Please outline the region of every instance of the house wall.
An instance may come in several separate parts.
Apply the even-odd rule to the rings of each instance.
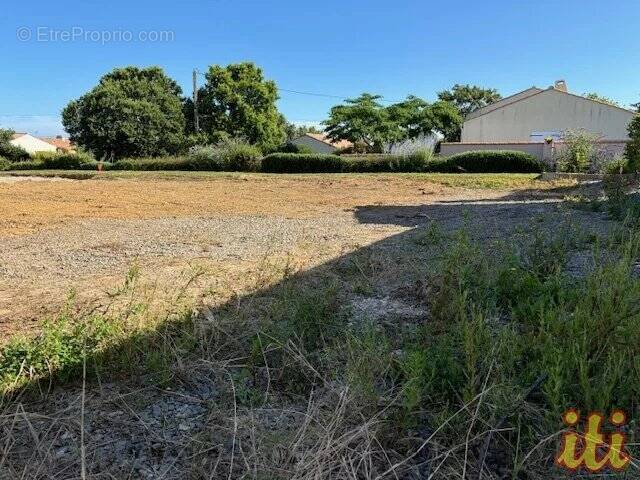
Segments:
[[[57,148],[53,145],[50,144],[30,135],[26,134],[14,139],[10,140],[10,144],[21,147],[29,153],[33,154],[37,152],[56,152]]]
[[[482,115],[466,120],[462,128],[461,142],[528,142],[532,132],[560,132],[572,129],[583,129],[601,135],[604,140],[623,140],[628,138],[627,126],[635,114],[624,109],[589,100],[582,97],[561,92],[552,88],[537,94]]]
[[[298,145],[303,145],[311,148],[314,152],[319,153],[323,153],[330,154],[336,151],[336,148],[323,142],[317,140],[311,137],[303,136],[292,140],[291,143]]]

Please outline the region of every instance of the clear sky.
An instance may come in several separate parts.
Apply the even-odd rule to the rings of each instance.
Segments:
[[[61,133],[59,112],[70,101],[94,86],[101,75],[120,65],[161,66],[190,94],[192,69],[205,70],[208,65],[252,60],[263,68],[266,76],[285,89],[348,97],[365,91],[380,94],[392,101],[411,94],[434,100],[436,92],[459,82],[497,88],[504,96],[535,85],[543,88],[563,77],[573,93],[594,91],[627,105],[640,101],[640,1],[545,0],[425,1],[331,0],[308,2],[291,1],[201,0],[163,2],[156,0],[38,0],[10,4],[0,18],[0,125],[42,135]],[[337,99],[282,92],[278,107],[293,122],[320,122]]]

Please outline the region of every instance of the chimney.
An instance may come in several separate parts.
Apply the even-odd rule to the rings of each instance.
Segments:
[[[566,92],[564,93],[568,92],[567,87],[565,80],[560,79],[560,80],[555,81],[554,88],[555,89],[559,91]]]

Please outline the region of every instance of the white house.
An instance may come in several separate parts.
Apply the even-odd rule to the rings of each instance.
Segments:
[[[621,140],[628,139],[627,126],[636,113],[627,109],[577,95],[568,92],[565,81],[556,81],[554,86],[544,89],[533,87],[477,110],[467,116],[462,127],[461,142],[491,142],[518,141],[522,142],[535,141],[542,142],[546,136],[552,137],[561,136],[563,131],[583,129],[596,134],[605,140]]]
[[[291,143],[308,147],[316,153],[325,153],[330,154],[338,150],[351,147],[352,143],[345,140],[335,142],[329,139],[326,134],[320,133],[307,133],[290,141]]]
[[[634,111],[570,93],[564,81],[560,80],[547,89],[532,87],[477,110],[467,116],[462,127],[460,143],[442,143],[440,152],[445,155],[471,150],[489,149],[526,151],[542,158],[543,152],[542,144],[546,139],[561,140],[564,132],[570,130],[585,130],[597,135],[603,145],[607,144],[607,150],[616,154],[622,151],[628,140],[627,127],[636,114]]]
[[[11,144],[21,147],[30,154],[33,154],[39,152],[57,152],[57,147],[51,143],[38,138],[26,133],[15,133],[10,141]]]

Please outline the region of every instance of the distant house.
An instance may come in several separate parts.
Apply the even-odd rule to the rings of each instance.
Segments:
[[[351,142],[344,140],[336,142],[329,139],[326,134],[320,133],[307,133],[292,140],[291,143],[298,145],[306,146],[310,148],[315,152],[320,153],[332,153],[338,150],[351,147],[353,145]]]
[[[26,133],[14,133],[10,142],[13,145],[21,147],[30,154],[34,154],[40,152],[66,152],[75,151],[74,147],[69,140],[62,137],[36,137]]]
[[[561,141],[564,132],[568,130],[585,130],[599,136],[603,145],[607,143],[609,150],[620,152],[628,140],[627,126],[636,114],[634,111],[567,92],[566,82],[560,80],[547,89],[532,87],[474,111],[465,118],[459,143],[442,143],[441,154],[458,153],[462,151],[485,149],[512,150],[523,150],[542,158],[542,145],[547,140]]]
[[[42,140],[55,146],[58,152],[61,153],[75,152],[76,148],[69,138],[66,138],[59,135],[55,137],[38,137]]]

